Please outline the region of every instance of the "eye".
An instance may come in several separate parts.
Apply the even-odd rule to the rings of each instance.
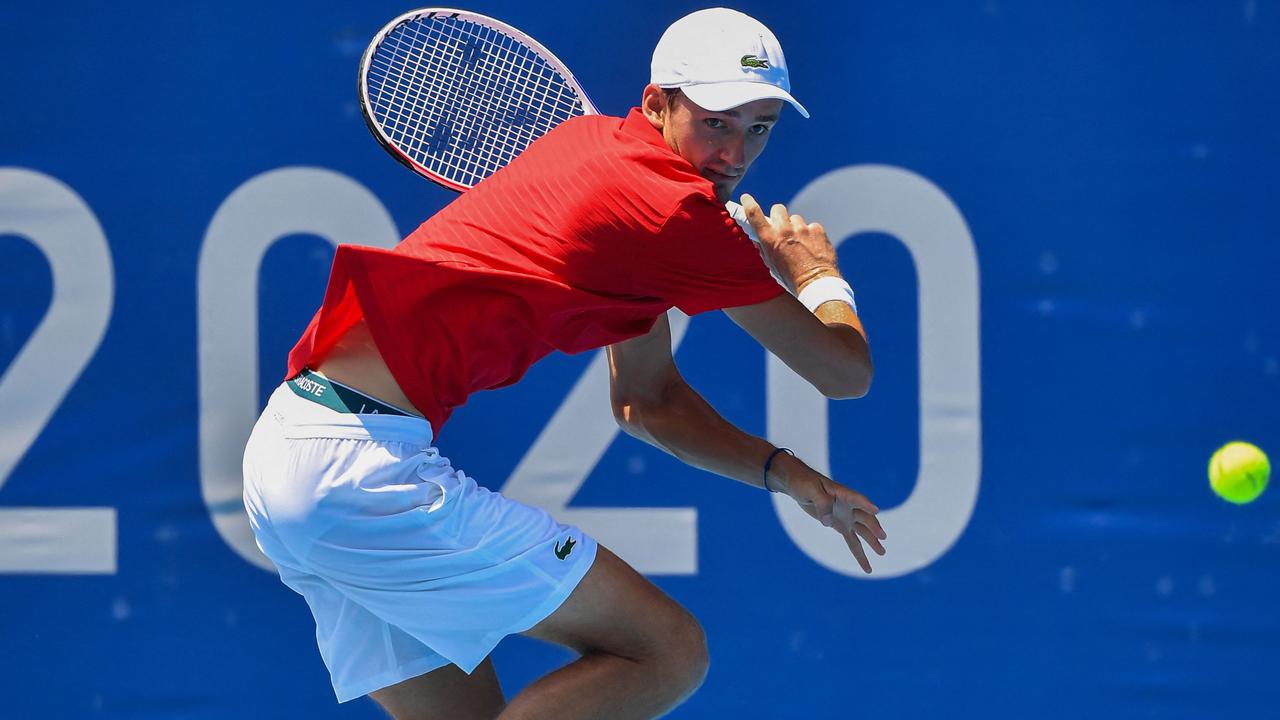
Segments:
[[[757,124],[749,127],[749,132],[753,135],[762,136],[768,133],[770,129],[769,125]]]
[[[704,121],[708,127],[715,129],[722,129],[727,128],[727,124],[720,118],[706,118]]]

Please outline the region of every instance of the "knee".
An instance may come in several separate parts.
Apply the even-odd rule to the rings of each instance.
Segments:
[[[701,625],[693,615],[682,609],[665,627],[663,662],[673,688],[684,698],[694,693],[703,683],[709,668],[709,652],[705,633]]]

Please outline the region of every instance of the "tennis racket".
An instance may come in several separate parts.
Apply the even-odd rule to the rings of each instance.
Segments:
[[[377,141],[397,160],[420,175],[456,191],[466,190],[506,165],[535,140],[570,117],[597,113],[595,108],[568,68],[546,48],[518,29],[483,15],[454,9],[426,8],[408,12],[389,22],[373,39],[360,62],[358,86],[362,115]]]

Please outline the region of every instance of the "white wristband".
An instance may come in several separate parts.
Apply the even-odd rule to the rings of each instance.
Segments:
[[[815,312],[820,305],[830,301],[839,301],[848,304],[856,315],[857,309],[852,288],[843,278],[832,276],[825,276],[809,282],[799,294],[797,299],[811,312]]]

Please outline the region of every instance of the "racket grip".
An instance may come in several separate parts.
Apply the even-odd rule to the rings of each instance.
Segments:
[[[725,206],[730,215],[738,224],[747,235],[755,244],[759,245],[761,241],[746,217],[744,208],[739,204],[731,200],[725,203]]]

